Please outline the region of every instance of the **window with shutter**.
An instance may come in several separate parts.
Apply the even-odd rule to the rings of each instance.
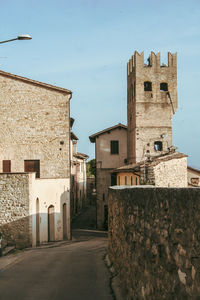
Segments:
[[[36,172],[36,178],[40,178],[40,160],[25,160],[24,163],[24,171],[27,172]]]
[[[3,160],[3,173],[10,173],[11,171],[11,160]]]

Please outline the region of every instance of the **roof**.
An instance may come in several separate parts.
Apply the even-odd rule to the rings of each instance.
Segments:
[[[187,169],[196,173],[200,174],[200,170],[192,167],[191,166],[187,166]]]
[[[70,90],[63,88],[52,85],[38,81],[24,77],[17,75],[13,74],[0,70],[0,75],[11,78],[12,79],[18,80],[31,84],[40,86],[48,89],[55,90],[59,92],[68,94],[72,94],[72,92]]]
[[[71,130],[71,140],[78,140],[78,138]]]
[[[85,154],[77,152],[77,153],[73,155],[74,157],[82,159],[86,159],[90,157],[89,156]]]
[[[127,130],[127,126],[120,123],[116,124],[118,125],[113,126],[98,132],[90,136],[89,137],[90,141],[93,143],[95,142],[96,138],[100,135],[104,134],[105,133],[109,133],[109,132],[118,128],[120,129],[122,128],[126,130]]]
[[[178,159],[186,157],[188,157],[187,155],[179,152],[172,152],[174,153],[169,152],[168,153],[160,155],[155,157],[151,157],[151,160],[149,161],[145,161],[147,167],[149,166],[153,166],[157,165],[162,162],[168,161],[174,159]]]
[[[145,165],[146,167],[155,166],[162,162],[169,161],[173,159],[177,159],[185,157],[187,157],[188,156],[182,153],[178,152],[170,153],[169,151],[168,153],[153,157],[151,157],[151,160],[145,160]],[[139,168],[144,166],[144,161],[140,161],[140,162],[133,164],[125,165],[114,170],[113,172],[119,173],[120,172],[136,172],[140,170],[141,169]]]
[[[143,164],[143,160],[142,162],[133,164],[125,165],[114,170],[113,172],[118,172],[116,173],[121,172],[135,172],[140,171],[140,165]]]

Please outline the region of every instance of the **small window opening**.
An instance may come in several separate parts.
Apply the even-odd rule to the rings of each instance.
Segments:
[[[137,177],[136,176],[136,186],[138,183]]]
[[[168,91],[168,84],[163,82],[163,83],[160,84],[160,91]]]
[[[131,185],[133,185],[133,176],[131,176]]]
[[[144,83],[144,91],[152,91],[152,82],[147,81],[145,82]]]
[[[115,140],[117,141],[114,140],[112,141],[110,141],[110,148],[111,154],[119,154],[119,141]]]
[[[154,143],[154,150],[157,151],[162,151],[163,146],[161,141],[157,141],[155,142]]]

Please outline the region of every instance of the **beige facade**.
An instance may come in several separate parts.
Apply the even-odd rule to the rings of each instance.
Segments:
[[[140,176],[138,171],[138,174],[135,173],[130,171],[121,171],[118,173],[117,174],[117,185],[126,185],[130,186],[135,185],[139,185],[140,183]]]
[[[136,50],[134,56],[129,60],[127,76],[127,112],[128,134],[128,144],[127,148],[128,156],[128,163],[135,163],[144,160],[145,156],[154,156],[158,155],[158,148],[160,153],[166,153],[172,145],[172,115],[176,112],[177,108],[177,58],[176,54],[168,53],[168,66],[160,64],[160,53],[156,54],[152,52],[148,60],[148,64],[144,64],[144,52],[140,53],[140,54]]]
[[[78,152],[77,153],[78,138],[71,130],[70,150],[71,156],[71,196],[70,194],[71,200],[71,216],[76,215],[87,203],[87,183],[86,166],[86,162],[88,158],[88,155]],[[75,120],[71,118],[71,129]]]
[[[70,129],[69,102],[71,98],[71,91],[15,75],[0,71],[0,102],[1,106],[0,129],[0,171],[5,173],[1,175],[5,180],[5,174],[9,175],[6,179],[6,184],[0,187],[8,192],[3,197],[0,193],[0,198],[1,208],[9,212],[15,206],[15,202],[12,203],[10,209],[8,204],[10,197],[10,190],[13,190],[13,183],[20,186],[23,176],[15,176],[16,173],[21,174],[28,174],[28,172],[36,172],[36,179],[33,179],[34,175],[30,175],[24,188],[27,192],[28,206],[28,218],[40,215],[39,222],[40,224],[38,233],[34,221],[29,228],[31,228],[31,236],[30,243],[34,246],[36,243],[36,234],[40,237],[37,243],[41,243],[51,240],[59,240],[65,238],[70,238],[70,201],[69,197],[70,189]],[[23,207],[23,188],[19,188],[18,202],[20,200]],[[0,227],[5,223],[1,218]],[[48,235],[49,225],[49,221],[51,225],[51,229]],[[14,211],[11,220],[15,216]],[[11,195],[11,200],[15,198]],[[49,217],[42,217],[50,215]]]
[[[111,185],[117,184],[116,179],[116,175],[112,175],[112,171],[118,167],[124,164],[127,158],[127,127],[119,123],[118,125],[111,127],[90,136],[90,141],[95,143],[96,161],[96,177],[97,199],[97,227],[102,228],[107,226],[107,207],[108,187]]]

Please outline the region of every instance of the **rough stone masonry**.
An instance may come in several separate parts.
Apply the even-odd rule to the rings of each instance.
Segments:
[[[109,257],[115,269],[118,274],[125,299],[145,299],[152,300],[171,299],[175,300],[186,299],[199,299],[200,291],[200,188],[195,188],[191,189],[187,188],[161,188],[149,186],[139,186],[131,188],[123,187],[113,187],[109,189]]]

